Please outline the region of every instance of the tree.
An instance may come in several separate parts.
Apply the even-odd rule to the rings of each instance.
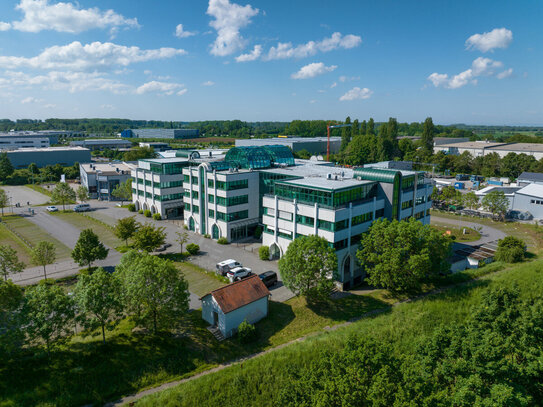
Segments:
[[[41,342],[46,344],[47,351],[49,352],[53,342],[62,340],[70,333],[75,313],[73,299],[65,293],[61,287],[56,285],[41,282],[39,285],[29,287],[26,291],[23,311],[26,323],[25,329],[29,338],[33,342]]]
[[[132,194],[131,179],[127,179],[124,183],[121,183],[116,186],[112,192],[112,196],[116,198],[121,200],[121,206],[125,200],[131,200],[132,198]]]
[[[129,245],[127,242],[129,238],[133,237],[135,233],[140,225],[136,220],[134,216],[130,217],[123,218],[118,220],[114,230],[115,235],[120,239],[125,241],[125,245]]]
[[[480,204],[478,196],[472,191],[470,191],[462,196],[462,201],[463,205],[471,209],[476,209],[478,208]]]
[[[56,258],[56,249],[53,243],[45,241],[41,241],[32,249],[31,256],[32,262],[37,265],[43,266],[44,276],[45,280],[47,278],[46,273],[46,266],[55,262]]]
[[[68,204],[74,202],[76,198],[76,194],[74,190],[66,183],[60,181],[55,187],[52,192],[52,202],[56,204],[62,204],[64,211],[65,209],[65,204]]]
[[[155,334],[162,329],[170,329],[179,325],[182,319],[187,314],[189,296],[188,285],[183,275],[172,262],[149,254],[130,251],[122,257],[117,269],[123,284],[123,296],[127,309],[135,314],[135,318],[138,324],[152,328]]]
[[[101,327],[103,343],[106,341],[105,332],[106,329],[111,330],[120,320],[123,314],[123,305],[121,299],[122,294],[120,281],[115,274],[109,273],[100,268],[89,275],[81,275],[75,287],[75,299],[81,314],[78,319],[86,329],[92,330]]]
[[[289,245],[285,254],[279,261],[279,270],[284,284],[297,295],[301,295],[305,297],[309,300],[323,299],[330,293],[334,286],[333,280],[336,276],[337,266],[337,257],[334,249],[329,246],[327,240],[321,237],[313,236],[295,238],[295,240]]]
[[[366,130],[366,134],[371,135],[375,135],[375,126],[374,119],[372,118],[370,118],[367,124]]]
[[[0,180],[4,180],[14,173],[14,169],[12,164],[8,157],[7,152],[1,152],[0,155]]]
[[[28,167],[28,169],[31,174],[35,175],[39,174],[39,170],[38,166],[34,163],[30,163]]]
[[[165,229],[164,227],[156,227],[151,224],[146,224],[139,227],[137,231],[133,235],[134,248],[148,252],[152,252],[157,248],[164,244],[166,236]]]
[[[88,201],[89,197],[88,189],[84,186],[83,185],[79,186],[76,192],[77,198],[80,202],[84,202]]]
[[[365,279],[372,285],[379,286],[400,292],[418,288],[421,282],[425,278],[448,270],[450,266],[447,261],[452,243],[450,239],[431,227],[412,218],[408,221],[402,221],[383,219],[379,219],[372,224],[367,233],[363,234],[360,247],[357,253],[357,257],[369,276]]]
[[[0,188],[0,205],[2,216],[4,216],[4,208],[9,206],[9,199],[10,199],[6,191],[5,190]]]
[[[485,210],[502,219],[503,219],[508,209],[509,205],[509,201],[504,192],[495,190],[485,195],[482,200],[482,205]]]
[[[431,154],[433,153],[434,136],[435,130],[434,125],[431,117],[427,117],[423,125],[423,129],[421,139],[422,148],[428,153]]]
[[[10,274],[20,273],[24,270],[25,264],[18,259],[17,253],[14,249],[9,246],[5,245],[0,245],[0,273],[4,278],[5,282]]]
[[[180,253],[183,253],[183,248],[184,244],[188,241],[189,237],[189,235],[187,231],[182,231],[180,232],[176,232],[177,237],[176,242],[180,244]]]
[[[498,241],[498,248],[495,254],[496,260],[512,263],[523,261],[525,257],[526,251],[526,244],[520,239],[513,236],[506,236],[506,237]]]
[[[347,148],[348,145],[351,140],[351,128],[349,125],[348,127],[344,127],[342,128],[341,143],[340,150],[343,151]],[[349,116],[345,119],[345,124],[351,124],[351,120]]]
[[[11,281],[6,281],[0,280],[0,332],[3,332],[0,336],[0,354],[10,353],[19,348],[23,342],[24,334],[22,330],[23,323],[21,316],[21,309],[23,301],[23,293],[22,289]]]
[[[80,234],[80,236],[73,250],[71,255],[75,262],[81,266],[87,265],[90,269],[92,262],[98,260],[102,260],[106,258],[109,251],[99,240],[98,236],[90,229],[85,229]]]

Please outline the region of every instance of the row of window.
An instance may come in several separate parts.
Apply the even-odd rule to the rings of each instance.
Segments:
[[[318,228],[329,231],[338,231],[343,230],[349,227],[349,221],[347,219],[333,223],[329,221],[322,220],[318,220]],[[373,220],[373,212],[369,212],[364,214],[352,217],[351,224],[353,226]],[[312,227],[315,225],[315,219],[312,217],[301,215],[296,215],[296,223]],[[292,214],[288,212],[279,211],[278,218],[286,220],[292,220]],[[264,207],[264,214],[271,216],[275,215],[275,209]],[[385,210],[380,210],[380,215],[383,216]]]
[[[532,204],[543,205],[543,201],[539,200],[531,200],[530,203]]]
[[[413,200],[408,200],[410,201],[406,201],[402,202],[402,206],[401,204],[402,210],[404,210],[410,208],[414,207],[413,206]]]
[[[345,205],[351,202],[361,201],[375,197],[377,192],[377,184],[371,184],[361,185],[346,190],[338,191],[323,191],[290,184],[281,184],[279,183],[275,185],[275,194],[280,197],[290,199],[295,199],[300,202],[312,204],[317,203],[324,206],[331,207],[337,207]]]
[[[227,207],[232,206],[249,203],[248,202],[248,195],[243,195],[239,196],[231,197],[226,198],[218,196],[216,197],[216,201],[218,205],[227,206]],[[210,194],[208,196],[208,202],[210,203],[214,203],[215,201],[215,196]]]
[[[141,178],[138,178],[137,181],[138,184],[148,186],[153,186],[154,188],[161,189],[168,188],[179,187],[183,186],[183,181],[179,181],[163,182],[161,183],[157,182],[153,182],[150,180],[145,180]],[[133,182],[135,182],[135,178],[132,178]]]
[[[222,212],[217,211],[216,216],[217,214],[216,219],[218,220],[222,220],[226,222],[230,222],[245,219],[249,218],[248,217],[248,210],[243,210],[245,211],[240,211],[226,214]]]

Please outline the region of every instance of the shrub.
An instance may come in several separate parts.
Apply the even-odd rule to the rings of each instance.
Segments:
[[[199,252],[200,248],[198,244],[192,243],[191,243],[186,246],[187,252],[191,255],[195,255]]]
[[[188,230],[188,226],[187,225],[183,225],[183,228],[186,230]]]
[[[143,209],[141,209],[137,212],[140,214],[143,214],[144,213]]]
[[[238,339],[240,343],[246,344],[251,342],[255,340],[256,338],[256,327],[245,320],[239,325],[238,330]]]
[[[145,210],[144,212],[144,216],[150,218],[152,216],[152,212],[149,210]]]
[[[269,246],[261,246],[259,249],[259,258],[262,260],[269,260],[270,253],[269,250]]]
[[[211,238],[210,234],[204,234],[204,236],[203,234],[204,238],[209,239]]]
[[[525,256],[526,248],[525,244],[522,240],[512,236],[508,236],[503,239],[499,240],[498,244],[498,248],[495,255],[496,260],[511,263],[519,262],[523,260]]]
[[[218,245],[219,244],[225,245],[228,244],[228,241],[226,237],[220,237],[217,241]]]
[[[156,213],[152,215],[153,219],[159,221],[157,220],[161,220],[161,215],[158,213]]]
[[[127,209],[131,212],[135,212],[136,211],[136,207],[134,203],[131,203],[127,205]]]
[[[255,229],[254,233],[254,237],[257,239],[261,239],[260,238],[262,234],[262,228],[261,226],[257,226]]]

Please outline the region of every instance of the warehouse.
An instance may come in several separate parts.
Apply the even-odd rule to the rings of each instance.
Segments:
[[[512,209],[516,211],[528,212],[536,219],[543,219],[543,185],[532,183],[515,192]]]
[[[434,153],[437,153],[441,151],[449,155],[459,155],[465,152],[469,153],[474,157],[483,156],[489,153],[494,152],[493,148],[507,144],[505,143],[501,143],[481,141],[476,141],[474,142],[465,142],[442,144],[438,145],[434,145]]]
[[[304,150],[312,154],[319,154],[323,155],[327,153],[327,137],[278,137],[276,138],[254,139],[236,139],[235,143],[235,147],[252,146],[281,145],[289,147],[295,154],[303,150]],[[334,154],[339,152],[341,144],[341,137],[330,137],[330,153]]]
[[[126,140],[112,139],[88,139],[75,141],[70,142],[70,146],[77,146],[87,148],[91,150],[100,150],[109,149],[116,150],[114,149],[132,148],[132,143]]]
[[[493,147],[487,151],[497,153],[501,158],[505,157],[508,153],[523,154],[533,156],[536,160],[540,160],[543,156],[543,144],[533,143],[511,143]]]
[[[50,142],[48,137],[42,136],[35,136],[21,135],[17,133],[12,134],[9,133],[5,134],[0,134],[0,150],[14,150],[22,148],[43,148],[50,147]]]
[[[50,147],[46,148],[29,148],[10,151],[7,151],[7,155],[13,166],[15,169],[27,168],[31,163],[35,163],[40,168],[49,165],[54,165],[59,164],[62,166],[72,166],[76,163],[80,163],[91,162],[91,154],[89,149],[80,147]]]
[[[199,137],[199,129],[171,129],[157,128],[155,129],[129,129],[121,131],[121,137],[126,138],[144,138],[153,139],[157,138],[168,139],[179,139],[194,138]]]

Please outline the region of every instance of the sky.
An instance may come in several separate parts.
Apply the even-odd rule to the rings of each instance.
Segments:
[[[438,124],[543,125],[543,2],[539,0],[448,1],[328,0],[191,0],[77,0],[1,0],[0,5],[0,118],[70,118],[93,117],[183,121],[240,119],[247,121],[281,121],[319,119],[341,120],[346,117],[384,121],[394,116],[401,122],[423,121],[429,115]]]

